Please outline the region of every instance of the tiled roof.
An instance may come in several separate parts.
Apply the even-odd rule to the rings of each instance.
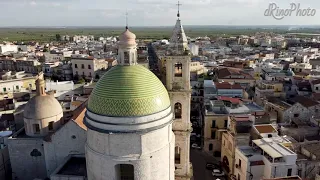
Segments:
[[[256,128],[259,133],[273,133],[277,132],[276,128],[275,130],[274,127],[271,125],[255,125],[257,126],[253,126]]]
[[[84,108],[76,117],[76,118],[72,120],[80,127],[85,130],[87,130],[87,127],[84,125],[83,120],[85,116],[86,110],[86,108]]]
[[[234,83],[236,84],[231,84],[228,82],[220,82],[215,83],[216,88],[219,89],[241,89],[243,88],[239,85],[241,84]]]
[[[238,104],[242,101],[238,98],[233,98],[224,96],[220,96],[219,95],[218,100],[224,101],[228,101],[234,104]]]
[[[144,116],[160,112],[170,107],[170,99],[167,90],[159,79],[150,71],[146,68],[140,65],[126,66],[121,66],[119,65],[114,67],[110,70],[99,80],[89,98],[88,105],[88,110],[96,114],[107,116],[127,117],[130,116]]]

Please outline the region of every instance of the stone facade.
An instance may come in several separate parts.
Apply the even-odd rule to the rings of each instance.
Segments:
[[[190,56],[168,56],[166,63],[166,85],[171,101],[172,109],[174,113],[174,117],[173,130],[175,134],[176,140],[176,146],[175,150],[176,158],[176,179],[187,180],[191,178],[192,174],[192,167],[189,160],[190,158],[190,134],[192,130],[190,120],[191,97],[190,78],[190,64],[189,66],[191,60]],[[180,65],[181,73],[177,74],[177,65]]]
[[[8,143],[10,158],[12,169],[13,179],[17,178],[17,180],[31,180],[37,178],[43,179],[47,177],[45,157],[44,153],[43,140],[40,138],[22,138],[13,136],[8,139]],[[18,131],[17,134],[23,133],[24,129],[21,129],[21,131]]]
[[[71,120],[55,133],[49,137],[45,139],[44,144],[43,142],[44,146],[47,174],[49,178],[51,174],[61,163],[62,163],[68,155],[73,154],[83,154],[85,153],[86,131],[80,127],[72,120]]]

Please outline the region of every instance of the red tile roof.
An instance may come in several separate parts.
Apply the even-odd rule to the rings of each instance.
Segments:
[[[238,98],[234,98],[222,96],[220,96],[219,95],[218,100],[224,101],[228,101],[234,104],[238,104],[242,101]]]
[[[239,85],[241,84],[234,83],[236,84],[231,84],[228,82],[217,82],[216,84],[215,82],[216,89],[241,89],[243,88]]]

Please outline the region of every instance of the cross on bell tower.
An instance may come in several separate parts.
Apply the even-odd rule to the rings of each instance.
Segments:
[[[177,5],[176,3],[177,7],[178,5],[178,11],[177,16],[179,19],[180,15],[180,6],[183,4],[180,4],[179,0]]]

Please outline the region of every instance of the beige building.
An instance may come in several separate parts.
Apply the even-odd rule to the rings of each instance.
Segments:
[[[284,91],[282,82],[274,81],[259,81],[258,80],[257,85],[255,88],[255,102],[257,102],[259,104],[263,104],[263,99],[264,101],[265,97],[279,97],[284,98],[286,97],[286,93]]]
[[[36,89],[35,84],[36,77],[31,75],[31,74],[18,73],[15,75],[10,75],[10,72],[9,74],[2,77],[3,80],[0,80],[0,93],[7,94],[5,93],[22,92],[26,92],[31,91]]]
[[[204,151],[205,151],[213,155],[214,155],[221,152],[221,146],[222,134],[227,131],[228,123],[228,119],[229,115],[225,111],[221,111],[219,107],[224,107],[224,106],[223,102],[219,101],[214,101],[212,105],[206,105],[210,107],[206,108],[205,114],[204,117],[204,143],[203,147]]]
[[[253,122],[253,117],[248,115],[237,115],[235,116],[230,116],[228,131],[223,133],[222,136],[221,156],[221,160],[223,168],[224,168],[229,175],[235,174],[234,173],[234,167],[236,163],[235,160],[235,155],[236,147],[239,146],[244,146],[249,145],[250,139],[250,133]]]
[[[103,59],[96,59],[90,56],[86,55],[73,55],[71,58],[72,67],[73,71],[73,76],[81,76],[88,80],[90,80],[96,76],[96,71],[100,70],[101,69],[107,69],[108,67],[108,62]]]

